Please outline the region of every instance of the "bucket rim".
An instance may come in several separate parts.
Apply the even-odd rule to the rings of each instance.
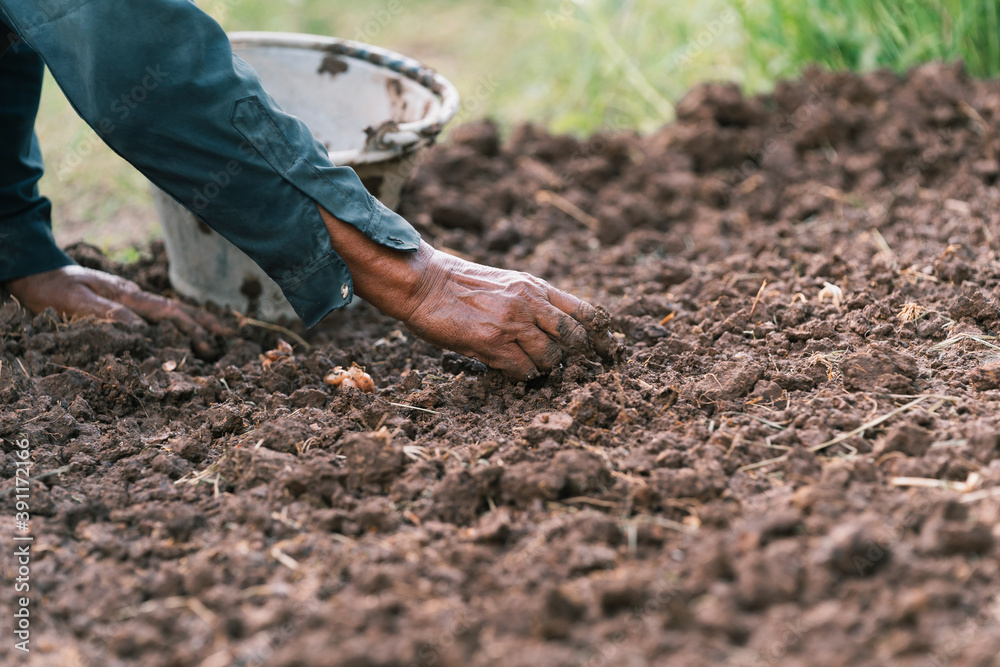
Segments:
[[[328,36],[289,32],[243,31],[228,34],[232,47],[269,47],[292,48],[325,52],[359,60],[387,69],[416,82],[438,97],[441,102],[440,108],[420,120],[397,124],[379,138],[390,145],[380,150],[348,150],[332,153],[329,158],[338,164],[376,162],[396,158],[402,153],[433,142],[443,128],[456,114],[459,108],[459,94],[454,85],[440,73],[414,59],[384,48],[357,41]],[[399,138],[398,146],[392,147],[394,138]]]

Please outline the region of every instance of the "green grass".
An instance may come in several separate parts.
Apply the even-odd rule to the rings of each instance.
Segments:
[[[806,65],[818,63],[831,69],[861,71],[882,67],[903,71],[921,63],[935,60],[952,61],[963,58],[970,73],[980,77],[994,77],[1000,74],[1000,0],[748,0],[738,4],[747,33],[755,37],[747,41],[748,59],[769,64],[767,75],[771,77],[793,76]]]
[[[457,122],[490,116],[506,129],[523,120],[539,121],[554,131],[583,135],[602,128],[633,128],[649,133],[673,119],[673,106],[688,88],[704,80],[732,80],[751,93],[769,88],[777,78],[792,77],[813,61],[831,68],[865,70],[885,65],[900,70],[925,60],[964,57],[972,73],[992,77],[1000,66],[998,0],[705,0],[696,4],[651,0],[484,0],[475,4],[453,0],[378,0],[366,4],[341,0],[205,0],[199,4],[230,30],[292,31],[342,36],[391,48],[433,66],[456,84],[464,101]],[[143,178],[98,142],[51,83],[45,91],[38,126],[49,171],[41,187],[55,202],[57,236],[62,243],[83,238],[112,251],[147,241],[159,234]],[[89,151],[85,160],[72,161],[83,150]]]

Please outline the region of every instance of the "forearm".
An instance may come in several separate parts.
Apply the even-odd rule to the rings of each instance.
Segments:
[[[372,241],[354,227],[343,222],[321,207],[320,213],[331,238],[334,249],[346,264],[352,276],[355,293],[385,314],[406,321],[412,312],[414,300],[418,297],[430,257],[435,251],[424,242],[416,252],[398,252]]]

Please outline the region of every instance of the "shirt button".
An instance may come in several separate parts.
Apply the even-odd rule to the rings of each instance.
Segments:
[[[348,284],[344,283],[341,288],[341,292],[342,298],[347,299],[349,295],[350,292]]]

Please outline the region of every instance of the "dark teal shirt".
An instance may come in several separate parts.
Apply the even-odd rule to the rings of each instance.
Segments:
[[[109,146],[153,182],[247,254],[276,281],[307,327],[351,300],[354,288],[347,268],[333,248],[316,203],[384,246],[405,251],[416,251],[421,239],[412,226],[369,194],[351,168],[333,166],[326,151],[301,121],[283,112],[263,88],[254,70],[235,55],[221,26],[187,0],[0,0],[0,17],[11,29],[9,38],[0,33],[0,46],[14,40],[0,60],[0,282],[70,263],[51,240],[48,203],[36,191],[42,163],[32,128],[38,98],[23,82],[40,78],[36,53],[43,60],[77,112]]]

